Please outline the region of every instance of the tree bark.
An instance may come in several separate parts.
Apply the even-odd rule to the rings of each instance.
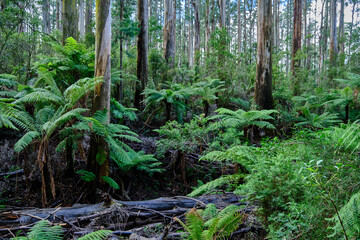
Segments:
[[[319,72],[321,72],[323,68],[323,53],[324,49],[323,48],[324,30],[324,23],[323,25],[324,19],[324,11],[325,1],[323,1],[321,13],[321,19],[319,35]]]
[[[61,0],[56,0],[56,27],[58,31],[62,30],[61,27],[60,22],[61,24],[61,14],[62,16],[61,9],[62,4]]]
[[[330,41],[329,58],[330,66],[332,67],[336,66],[337,46],[337,40],[336,21],[336,0],[331,0],[330,5]]]
[[[164,54],[163,52],[164,57],[172,69],[174,67],[175,49],[175,34],[176,30],[175,26],[176,18],[176,0],[164,0],[164,19],[163,38],[163,42]]]
[[[258,0],[258,8],[257,12],[258,17],[257,30],[257,67],[256,71],[255,94],[254,98],[256,104],[262,109],[269,109],[273,108],[272,87],[272,38],[271,34],[272,26],[271,7],[272,5],[271,0]]]
[[[192,0],[193,2],[194,11],[195,21],[195,41],[194,48],[195,52],[194,53],[195,57],[195,62],[196,66],[199,66],[200,62],[200,22],[199,9],[200,1],[198,0]]]
[[[118,101],[122,103],[123,99],[123,83],[122,79],[123,75],[122,73],[123,69],[123,40],[122,31],[120,31],[119,36],[120,37],[119,42],[119,62],[120,77],[121,81],[117,84],[116,89],[117,94],[115,96]],[[120,22],[124,21],[123,20],[124,6],[124,0],[120,0]]]
[[[189,15],[189,20],[188,37],[188,56],[189,66],[190,70],[192,68],[194,63],[193,54],[193,35],[192,31],[193,25],[192,14],[190,0],[188,0],[188,6],[190,14]]]
[[[79,28],[80,38],[83,38],[85,34],[85,26],[84,11],[84,7],[85,3],[83,2],[86,0],[79,0],[79,25],[78,23]]]
[[[105,124],[110,124],[110,97],[111,75],[111,21],[110,0],[96,0],[96,27],[95,50],[95,77],[103,77],[103,82],[95,86],[92,113],[99,111],[107,110],[107,116]],[[96,180],[92,186],[92,191],[95,191],[97,184],[102,183],[102,176],[107,176],[109,169],[109,156],[107,148],[107,143],[103,137],[95,136],[94,133],[91,137],[87,170],[93,172],[96,176]],[[99,165],[97,161],[97,157],[99,153],[106,156],[102,165]]]
[[[352,41],[353,31],[354,19],[354,15],[356,3],[356,1],[354,0],[353,2],[352,15],[350,29],[349,45],[349,50],[348,54],[350,55],[351,51]]]
[[[300,59],[297,58],[297,52],[302,49],[301,48],[301,36],[302,14],[302,0],[295,0],[294,3],[294,10],[293,29],[293,33],[292,54],[291,68],[292,74],[292,80],[293,94],[297,97],[300,93],[300,85],[298,73],[301,63]]]
[[[237,0],[237,31],[238,39],[237,37],[238,52],[239,56],[241,52],[241,48],[242,42],[241,43],[242,38],[242,34],[241,19],[241,10],[240,6],[241,4],[241,0]],[[239,59],[239,65],[241,61]]]
[[[339,42],[339,46],[341,58],[341,65],[344,65],[345,56],[344,55],[345,47],[344,42],[345,44],[344,26],[344,6],[345,1],[343,0],[341,0],[340,18],[339,23],[339,39],[338,37]]]
[[[226,0],[219,0],[220,17],[219,21],[220,19],[219,25],[220,29],[225,28],[226,28]]]
[[[141,103],[142,97],[141,93],[142,93],[148,80],[148,0],[138,0],[138,18],[140,31],[138,36],[137,49],[137,75],[138,81],[136,85],[135,98],[135,107],[141,110]]]
[[[210,52],[209,49],[210,32],[210,21],[211,17],[210,12],[210,0],[206,0],[206,6],[205,23],[205,49],[206,57],[209,57]]]
[[[91,27],[92,22],[93,8],[92,10],[93,0],[86,0],[86,4],[85,21],[85,35],[93,34],[92,33],[92,25]]]
[[[72,37],[76,40],[78,40],[78,33],[77,22],[78,24],[77,17],[76,4],[76,0],[63,0],[63,43],[65,46],[65,40],[70,37]]]
[[[49,0],[43,0],[42,7],[43,26],[43,32],[47,34],[49,34],[51,30],[50,21],[50,9]]]

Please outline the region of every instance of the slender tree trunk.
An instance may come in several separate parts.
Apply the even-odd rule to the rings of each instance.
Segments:
[[[292,74],[292,80],[293,94],[296,96],[300,94],[300,85],[298,73],[301,63],[300,59],[297,58],[297,52],[302,49],[301,48],[301,36],[302,14],[302,0],[295,0],[294,3],[294,10],[293,29],[293,33],[292,54],[291,68]]]
[[[135,100],[135,107],[141,110],[141,104],[142,96],[141,94],[144,90],[146,84],[148,80],[148,0],[138,0],[138,17],[140,32],[138,36],[137,51],[138,49],[137,62],[137,77],[139,81],[136,85]]]
[[[123,99],[123,80],[122,82],[123,74],[122,75],[123,67],[123,35],[121,30],[119,34],[120,35],[119,44],[119,57],[120,65],[119,63],[120,77],[121,81],[118,83],[116,89],[117,89],[117,93],[116,97],[118,101],[122,103]],[[120,22],[124,21],[123,20],[124,2],[126,0],[120,0]]]
[[[194,13],[195,19],[195,41],[194,48],[195,52],[194,53],[195,57],[195,62],[196,66],[199,66],[200,62],[200,24],[199,7],[200,1],[198,0],[192,0],[193,2]]]
[[[176,18],[176,0],[164,0],[164,22],[163,35],[163,39],[164,57],[169,64],[172,69],[174,67],[175,49],[175,36],[176,30],[175,26]]]
[[[336,21],[336,0],[331,0],[330,5],[330,41],[329,58],[330,66],[334,67],[335,66],[336,66],[337,46],[337,40]]]
[[[356,5],[356,1],[354,0],[353,2],[352,15],[350,29],[349,45],[349,50],[348,55],[350,55],[351,51],[352,42],[353,32],[354,18],[354,14]]]
[[[339,39],[338,37],[339,42],[339,46],[341,58],[341,65],[344,65],[345,56],[344,55],[345,47],[344,42],[345,44],[344,26],[344,9],[345,1],[343,0],[341,0],[340,18],[339,23]]]
[[[247,26],[246,9],[246,0],[244,0],[243,15],[243,25],[244,29],[243,38],[243,51],[245,52],[247,51],[246,46],[247,48],[246,42],[247,44],[247,31],[246,33]]]
[[[220,19],[218,20],[220,20],[219,24],[220,29],[225,28],[226,28],[226,0],[219,0],[220,15]]]
[[[85,26],[84,11],[84,7],[85,3],[83,2],[86,0],[79,0],[79,25],[78,23],[79,28],[80,38],[83,38],[85,34]]]
[[[62,4],[61,0],[56,0],[56,28],[59,32],[61,29],[60,25],[61,17],[60,19],[61,14],[60,10],[60,6],[62,6]]]
[[[211,15],[211,33],[214,33],[216,24],[215,17],[215,10],[214,12],[215,5],[215,3],[216,5],[215,0],[212,0],[211,11],[210,9]]]
[[[321,72],[323,68],[323,48],[324,30],[324,23],[323,25],[324,19],[324,12],[325,0],[324,0],[322,6],[321,15],[321,19],[319,35],[319,72]]]
[[[290,7],[291,1],[289,0],[287,0],[287,4],[286,6],[287,10],[286,14],[287,18],[287,24],[286,28],[287,30],[286,32],[287,36],[290,36],[290,11],[291,13]],[[286,44],[286,53],[287,51],[286,58],[286,73],[288,76],[289,64],[290,59],[289,55],[290,57],[289,51],[290,51],[289,47],[289,43],[287,41]]]
[[[241,0],[237,0],[237,33],[238,39],[237,37],[238,52],[239,56],[241,53],[241,49],[242,41],[241,43],[242,38],[242,34],[241,19],[241,10],[240,6],[241,4]],[[239,66],[241,61],[239,59]]]
[[[190,0],[188,0],[188,5],[190,14],[189,15],[189,20],[188,37],[188,51],[189,49],[188,56],[189,66],[190,70],[192,68],[194,63],[193,54],[193,35],[192,31],[193,25],[192,12],[191,3],[190,5]]]
[[[49,0],[43,0],[42,7],[43,26],[43,32],[49,34],[51,30],[50,21],[50,7]]]
[[[65,44],[65,40],[69,37],[72,37],[76,40],[78,40],[78,33],[77,22],[78,24],[77,17],[76,4],[76,0],[63,0],[63,44]]]
[[[273,13],[274,19],[274,46],[276,50],[274,51],[279,51],[278,46],[278,30],[279,32],[278,25],[278,4],[279,0],[274,0],[274,7],[273,5],[274,9],[273,8],[274,15]]]
[[[92,19],[93,11],[92,7],[93,3],[93,0],[86,0],[86,4],[85,21],[85,35],[89,35],[92,34]]]
[[[96,22],[95,55],[95,77],[103,77],[103,82],[99,84],[95,87],[92,111],[93,114],[98,111],[107,110],[107,116],[105,124],[110,124],[110,110],[111,62],[111,21],[110,0],[96,0],[96,16],[95,20]],[[103,137],[96,136],[93,134],[90,141],[90,146],[87,169],[95,174],[97,178],[92,185],[92,191],[94,192],[98,183],[102,183],[102,176],[106,176],[109,171],[109,157],[107,143]],[[98,164],[97,159],[99,155],[104,156],[102,160],[104,162],[100,165]]]
[[[206,6],[205,23],[205,47],[206,57],[209,57],[210,51],[209,52],[209,47],[210,33],[211,35],[210,28],[210,18],[211,20],[210,13],[210,0],[206,0]]]
[[[255,84],[255,96],[254,94],[255,103],[262,109],[269,109],[273,108],[272,87],[272,38],[271,34],[272,26],[272,15],[271,7],[272,5],[271,0],[258,0],[258,8],[257,13],[258,17],[257,30],[257,64]]]

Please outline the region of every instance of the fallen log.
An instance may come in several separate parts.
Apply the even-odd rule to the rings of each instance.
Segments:
[[[222,208],[230,204],[242,204],[246,205],[248,203],[240,203],[241,197],[231,194],[223,194],[221,195],[209,195],[195,198],[191,198],[182,196],[178,196],[170,198],[161,198],[144,201],[123,201],[113,200],[111,206],[116,206],[128,217],[145,218],[149,218],[154,216],[171,217],[181,214],[194,207],[204,208],[207,204],[212,203],[216,205],[217,207]],[[52,222],[58,222],[60,218],[64,218],[71,222],[79,220],[81,222],[87,221],[114,211],[114,210],[107,206],[102,202],[97,204],[78,204],[71,207],[67,207],[40,209],[35,208],[31,209],[11,211],[7,211],[0,213],[0,221],[12,220],[12,224],[27,224],[42,220],[48,220]]]

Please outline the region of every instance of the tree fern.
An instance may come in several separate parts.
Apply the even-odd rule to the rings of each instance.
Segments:
[[[213,125],[216,127],[226,126],[224,127],[242,128],[247,127],[253,125],[263,128],[274,129],[275,127],[274,125],[264,120],[274,120],[274,118],[270,115],[278,112],[275,110],[262,110],[258,111],[258,110],[245,111],[241,109],[234,111],[224,108],[219,108],[216,112],[219,114],[208,119],[215,119],[220,118],[221,121]]]

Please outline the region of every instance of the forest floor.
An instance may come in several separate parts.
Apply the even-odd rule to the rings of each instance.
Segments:
[[[180,163],[175,163],[177,151],[167,152],[163,159],[159,159],[162,163],[161,167],[166,170],[161,173],[157,173],[152,176],[136,171],[131,171],[125,174],[113,174],[113,178],[123,186],[123,191],[116,191],[112,188],[102,189],[97,196],[98,202],[106,201],[107,195],[114,199],[126,201],[139,201],[166,197],[185,196],[189,193],[198,185],[198,181],[207,182],[215,179],[224,174],[233,174],[232,166],[225,166],[205,161],[198,161],[199,155],[193,153],[185,155],[186,167],[186,174],[182,174],[183,168]],[[41,175],[36,163],[36,151],[31,151],[19,155],[14,152],[13,147],[19,136],[5,130],[0,138],[0,173],[14,173],[0,176],[0,207],[3,206],[3,210],[0,209],[0,213],[18,209],[41,208]],[[92,204],[88,200],[86,184],[77,173],[70,177],[63,175],[64,164],[60,153],[55,152],[55,143],[49,147],[54,174],[56,189],[56,199],[48,199],[48,207],[53,208],[77,206],[77,204]],[[253,229],[243,224],[237,235],[233,235],[230,239],[259,239],[263,235],[253,211],[247,211],[248,222],[256,223]],[[137,151],[144,151],[148,154],[154,154],[156,150],[156,144],[157,136],[152,136],[144,133],[141,139],[143,143],[131,144],[132,148]],[[75,170],[85,169],[86,161],[84,154],[76,154],[75,159]],[[92,228],[86,227],[86,231],[97,230],[102,224],[96,224]],[[83,146],[85,153],[88,148],[88,140],[84,140]],[[132,226],[132,229],[136,228],[138,233],[141,224]],[[69,226],[73,234],[78,229]],[[142,225],[153,224],[155,223],[146,221]],[[5,221],[0,221],[0,225],[7,225]],[[179,238],[179,234],[174,234],[173,238]],[[184,212],[181,212],[180,216],[184,219]],[[253,210],[255,206],[249,206]],[[123,229],[129,231],[129,227]],[[221,198],[221,192],[218,197]]]

